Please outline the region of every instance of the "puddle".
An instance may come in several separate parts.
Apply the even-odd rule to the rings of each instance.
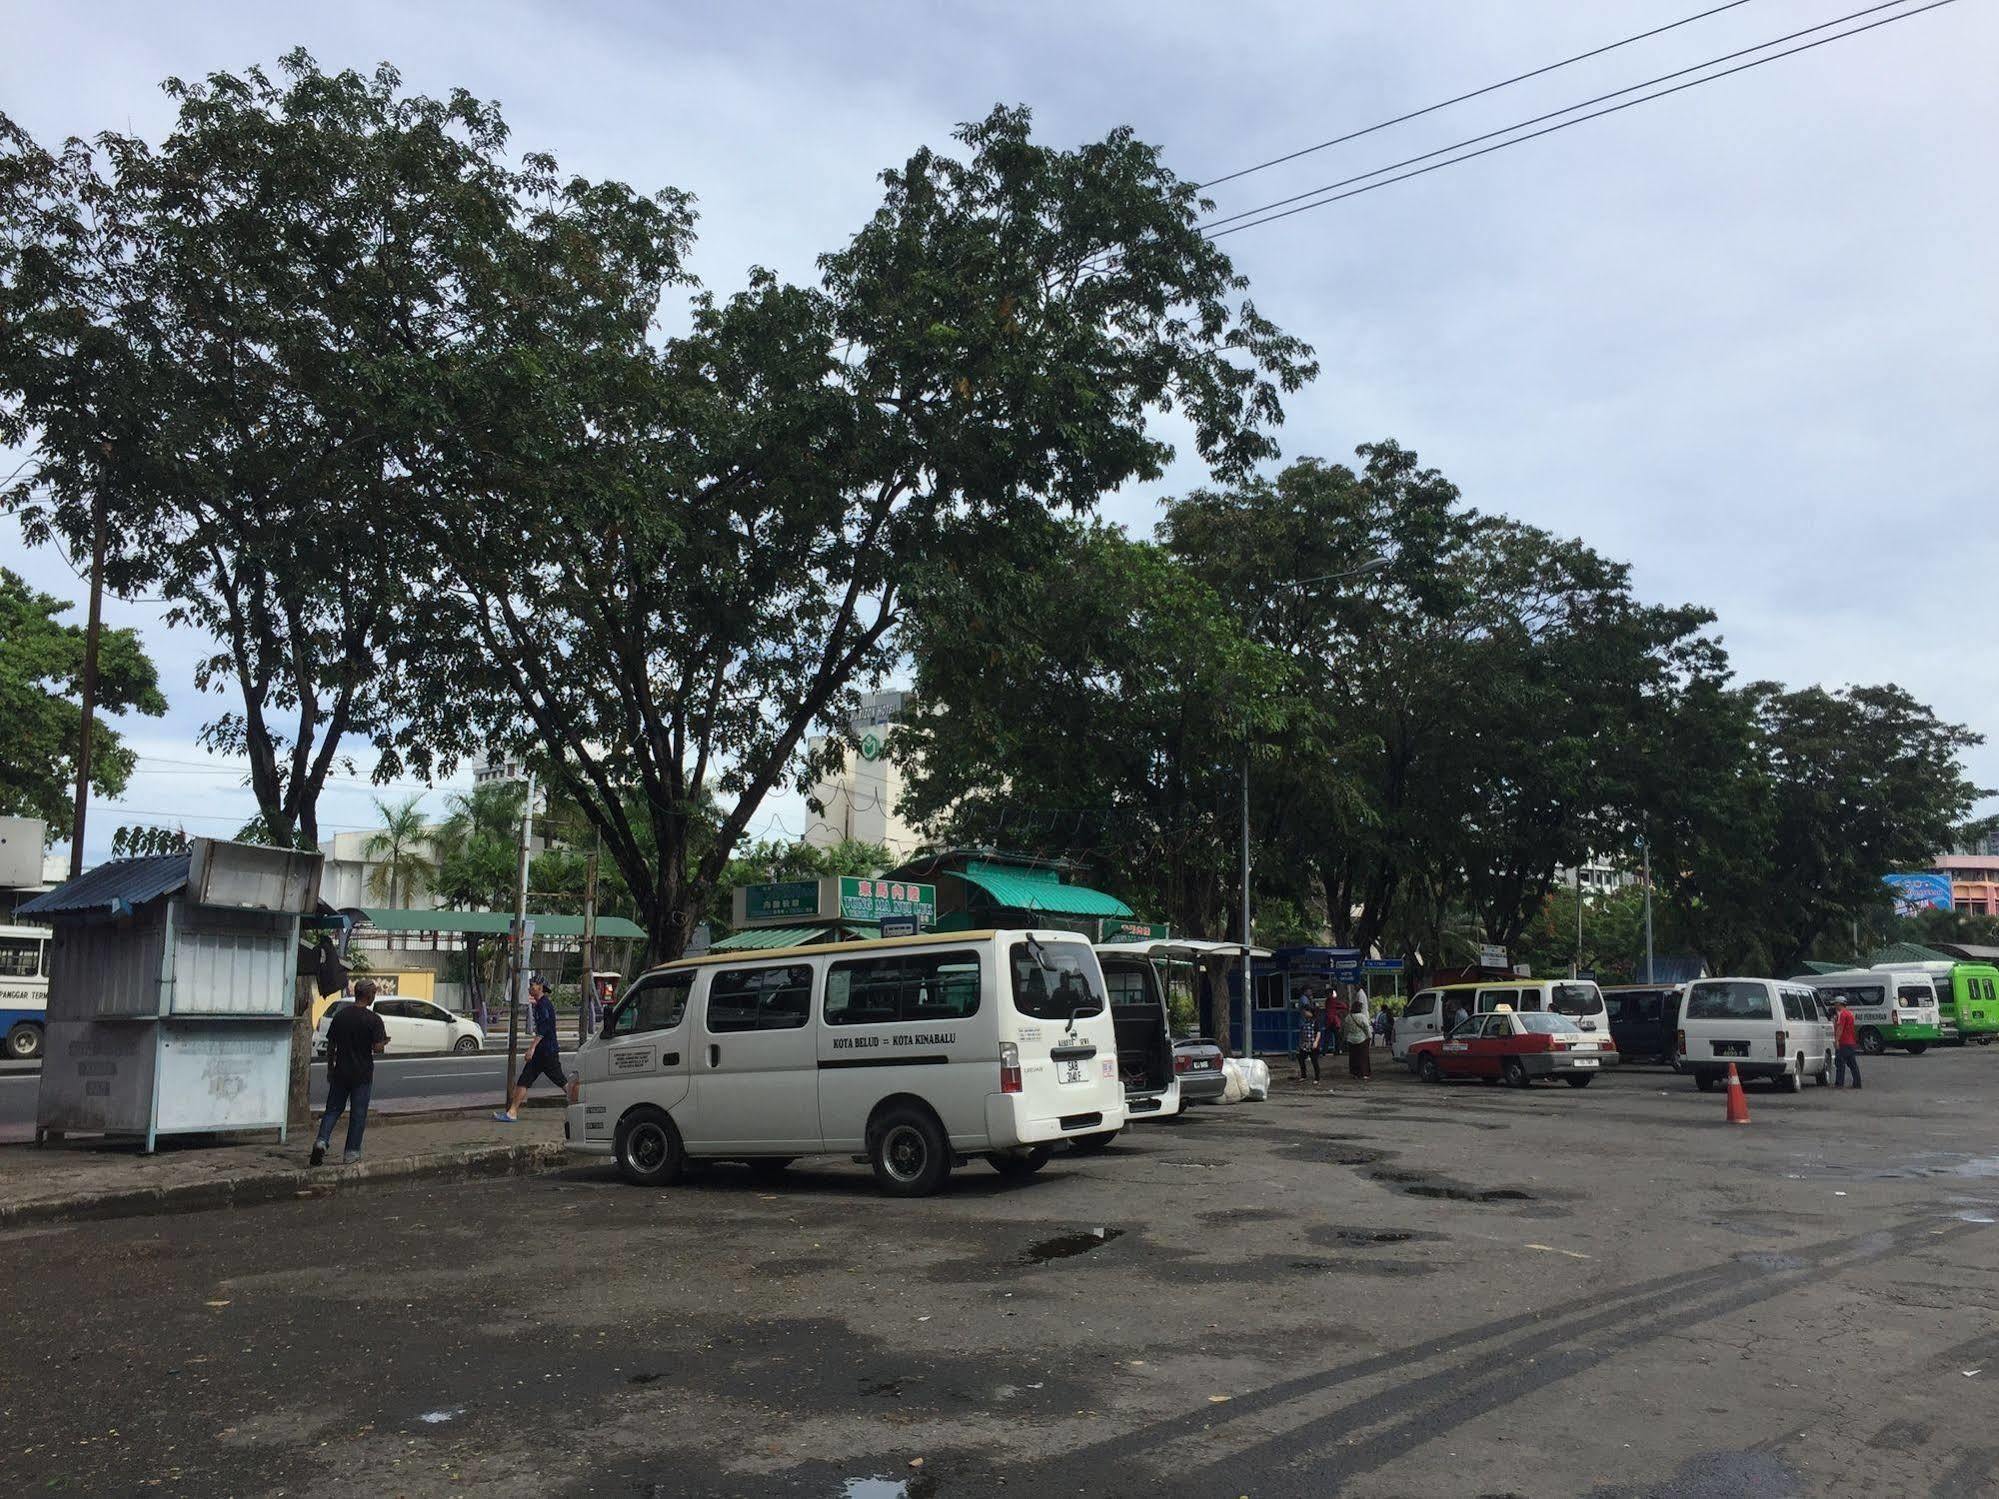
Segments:
[[[937,1481],[927,1473],[905,1478],[879,1475],[854,1476],[844,1480],[838,1492],[838,1499],[933,1499],[938,1492]]]
[[[1989,1225],[1999,1221],[1989,1214],[1976,1212],[1969,1210],[1961,1210],[1951,1215],[1954,1219],[1972,1224]]]
[[[1414,1197],[1485,1204],[1512,1202],[1531,1202],[1539,1200],[1536,1194],[1518,1188],[1479,1188],[1429,1176],[1425,1173],[1388,1168],[1378,1168],[1367,1173],[1371,1179],[1392,1189]]]
[[[451,1421],[464,1414],[464,1407],[445,1410],[435,1410],[422,1413],[419,1419],[427,1424],[442,1424]]]
[[[863,1376],[859,1384],[860,1393],[865,1396],[879,1396],[898,1399],[902,1395],[904,1386],[912,1381],[916,1376],[903,1375],[899,1376],[878,1378]]]
[[[1027,1264],[1044,1264],[1054,1260],[1073,1257],[1088,1253],[1123,1236],[1125,1230],[1113,1228],[1098,1228],[1051,1237],[1036,1242],[1021,1253],[1020,1261]]]
[[[629,1376],[627,1380],[628,1384],[639,1386],[649,1385],[664,1377],[660,1372],[641,1372]]]
[[[1307,1237],[1317,1244],[1363,1247],[1394,1245],[1422,1241],[1436,1241],[1442,1239],[1443,1235],[1425,1231],[1405,1230],[1380,1230],[1351,1227],[1316,1227],[1307,1231]]]

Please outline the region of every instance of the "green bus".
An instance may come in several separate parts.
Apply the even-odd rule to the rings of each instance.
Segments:
[[[1935,987],[1945,1039],[1989,1045],[1999,1033],[1999,967],[1983,963],[1930,960],[1875,965],[1879,971],[1927,974]]]

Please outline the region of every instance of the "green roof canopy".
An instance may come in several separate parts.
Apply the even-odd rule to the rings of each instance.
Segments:
[[[1114,896],[1086,887],[1059,883],[1049,879],[986,867],[955,872],[957,877],[984,893],[993,905],[1003,908],[1070,916],[1129,918],[1134,914],[1131,908]]]
[[[851,940],[857,936],[878,935],[878,930],[865,924],[859,926],[849,922],[845,927],[816,926],[802,927],[749,928],[714,941],[709,948],[709,952],[756,951],[805,946],[823,942]]]
[[[512,913],[388,908],[352,908],[363,922],[381,931],[406,932],[433,932],[464,935],[507,936],[513,919]],[[528,913],[537,937],[570,937],[583,935],[583,917],[571,914]],[[646,937],[643,929],[628,919],[612,916],[598,916],[595,935],[603,939],[638,940]]]

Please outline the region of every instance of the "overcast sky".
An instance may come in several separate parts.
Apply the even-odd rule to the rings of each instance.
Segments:
[[[1999,286],[1996,282],[1999,5],[1958,0],[1926,15],[1226,240],[1263,313],[1316,346],[1324,373],[1289,404],[1285,454],[1346,458],[1357,443],[1391,435],[1457,481],[1471,503],[1573,535],[1631,563],[1642,596],[1711,606],[1741,674],[1793,682],[1897,681],[1947,717],[1999,738],[1999,665],[1989,600],[1999,573],[1991,474],[1999,470]],[[566,170],[697,193],[702,237],[692,267],[719,294],[735,289],[752,263],[801,280],[878,202],[877,172],[1000,102],[1030,104],[1042,139],[1067,146],[1130,123],[1184,176],[1202,181],[1703,9],[1702,0],[1217,4],[290,5],[113,4],[0,6],[0,105],[42,141],[114,127],[159,139],[172,122],[159,80],[264,62],[303,44],[327,67],[394,62],[413,91],[465,88],[501,103],[519,147],[554,151]],[[1859,9],[1867,0],[1755,0],[1663,36],[1215,190],[1224,214],[1290,195]],[[166,720],[126,726],[148,759],[118,810],[92,814],[93,856],[119,821],[184,821],[191,832],[227,832],[254,809],[234,775],[201,768],[195,736],[207,710],[190,680],[200,642],[167,633],[151,608],[111,604],[110,622],[141,626],[174,707]],[[1186,460],[1163,482],[1109,498],[1106,514],[1145,529],[1167,495],[1203,478]],[[82,589],[59,556],[22,553],[11,527],[0,544],[38,586],[81,601]],[[369,787],[353,782],[328,791],[323,826],[369,825]],[[801,831],[801,801],[770,804],[754,831]],[[1999,744],[1972,754],[1974,779],[1999,787]]]

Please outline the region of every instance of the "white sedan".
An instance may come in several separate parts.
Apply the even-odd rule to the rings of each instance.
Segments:
[[[475,1021],[422,999],[387,996],[377,999],[373,1007],[387,1031],[386,1055],[408,1055],[426,1053],[472,1054],[484,1049],[485,1033]],[[326,1037],[332,1017],[353,1002],[342,998],[328,1007],[314,1033],[313,1057],[323,1058],[326,1051]]]

